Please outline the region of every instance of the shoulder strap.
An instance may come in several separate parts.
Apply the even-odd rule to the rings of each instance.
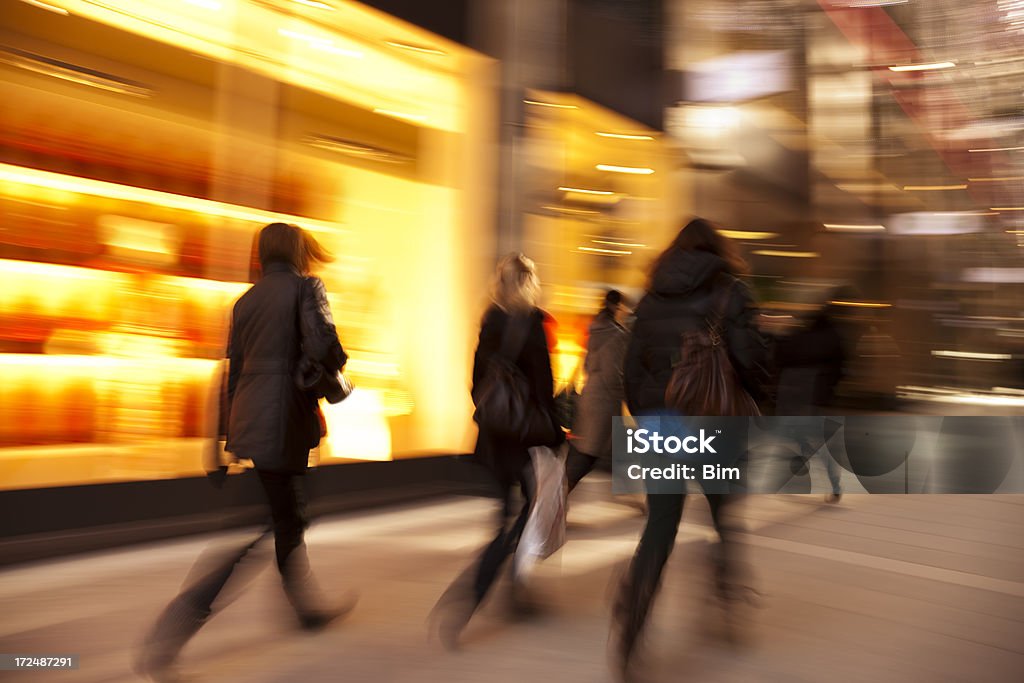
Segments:
[[[295,310],[295,316],[294,321],[296,333],[296,342],[299,352],[302,353],[302,325],[301,321],[302,311],[302,304],[307,286],[308,277],[304,275],[299,275],[299,284],[297,291]]]
[[[715,330],[721,330],[723,321],[725,317],[730,298],[738,279],[723,272],[717,276],[715,281],[718,292],[715,297],[714,302],[707,318],[709,327]]]

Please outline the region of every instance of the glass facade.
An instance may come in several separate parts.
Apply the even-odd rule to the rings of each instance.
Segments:
[[[282,2],[134,0],[130,2],[63,2],[48,9],[20,2],[7,3],[0,57],[0,329],[0,488],[19,488],[196,475],[220,374],[231,304],[250,285],[253,237],[269,221],[294,222],[312,231],[337,258],[322,271],[357,392],[342,404],[325,407],[329,433],[319,455],[322,463],[460,452],[470,445],[469,367],[494,253],[494,236],[478,227],[492,220],[495,162],[489,139],[495,99],[491,60],[363,6]]]

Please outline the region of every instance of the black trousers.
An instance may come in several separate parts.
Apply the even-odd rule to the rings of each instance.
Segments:
[[[672,553],[687,494],[648,494],[648,519],[639,544],[620,589],[615,608],[615,616],[623,625],[624,638],[634,640],[645,624],[657,590],[665,564]],[[734,529],[725,521],[726,512],[739,498],[741,494],[710,494],[707,498],[715,528],[721,541],[715,548],[713,558],[716,582],[719,592],[725,590],[734,577],[736,566]]]
[[[499,477],[497,482],[500,493],[501,505],[497,515],[497,533],[472,564],[463,571],[448,587],[438,601],[435,610],[456,606],[462,618],[466,619],[483,601],[495,583],[505,562],[515,553],[527,521],[536,490],[536,480],[532,462],[528,461],[514,479]],[[517,483],[522,493],[522,501],[517,507],[514,492]],[[469,605],[464,605],[468,599]]]
[[[522,497],[521,505],[516,509],[513,493],[515,483],[511,481],[500,482],[502,503],[498,516],[497,534],[478,559],[473,584],[473,595],[477,605],[481,603],[495,582],[505,561],[516,552],[522,534],[525,527],[536,491],[536,478],[531,460],[527,461],[517,478]]]
[[[598,461],[597,457],[582,452],[578,450],[570,439],[566,462],[566,474],[569,492],[573,490],[584,477],[592,471]]]
[[[257,545],[273,533],[276,561],[287,597],[300,616],[313,610],[315,599],[311,584],[311,575],[304,545],[304,531],[307,526],[302,475],[261,471],[229,478],[227,485],[243,490],[255,476],[258,480],[270,511],[270,522],[256,537],[226,548],[219,546],[208,548],[195,563],[181,591],[163,611],[146,639],[144,656],[146,668],[168,666],[181,649],[211,616],[215,603],[229,583],[242,583],[238,568]]]

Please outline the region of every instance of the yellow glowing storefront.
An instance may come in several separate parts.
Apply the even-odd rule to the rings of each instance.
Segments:
[[[56,0],[45,2],[6,1],[0,44],[0,489],[10,489],[197,475],[232,302],[249,286],[252,238],[261,226],[272,221],[294,222],[313,231],[338,258],[322,272],[358,391],[341,405],[325,407],[330,432],[320,455],[323,463],[465,452],[472,444],[469,371],[478,318],[494,256],[493,191],[494,63],[480,55],[356,3],[283,0]]]
[[[544,288],[544,306],[556,318],[553,369],[558,384],[583,379],[578,371],[587,344],[587,326],[599,310],[607,288],[619,289],[636,301],[643,293],[648,265],[676,234],[691,204],[689,196],[690,176],[682,151],[661,133],[575,94],[532,90],[525,97],[526,125],[522,202],[523,220],[523,249],[535,260]]]

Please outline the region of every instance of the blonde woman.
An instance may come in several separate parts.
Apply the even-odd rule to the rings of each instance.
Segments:
[[[556,446],[565,438],[555,419],[552,372],[547,338],[544,327],[545,313],[538,307],[540,284],[533,261],[521,254],[510,254],[499,261],[492,297],[493,301],[483,317],[473,371],[473,394],[475,403],[488,380],[488,370],[496,359],[514,363],[530,385],[530,409],[542,413],[551,424],[550,437],[541,443],[525,442],[481,425],[474,453],[475,460],[489,470],[498,486],[502,503],[496,536],[479,557],[449,588],[441,599],[434,614],[440,619],[440,635],[447,646],[454,647],[462,630],[493,585],[506,559],[515,552],[527,519],[535,489],[535,478],[528,448],[541,445]],[[514,509],[512,492],[517,483],[523,492],[521,506]]]

